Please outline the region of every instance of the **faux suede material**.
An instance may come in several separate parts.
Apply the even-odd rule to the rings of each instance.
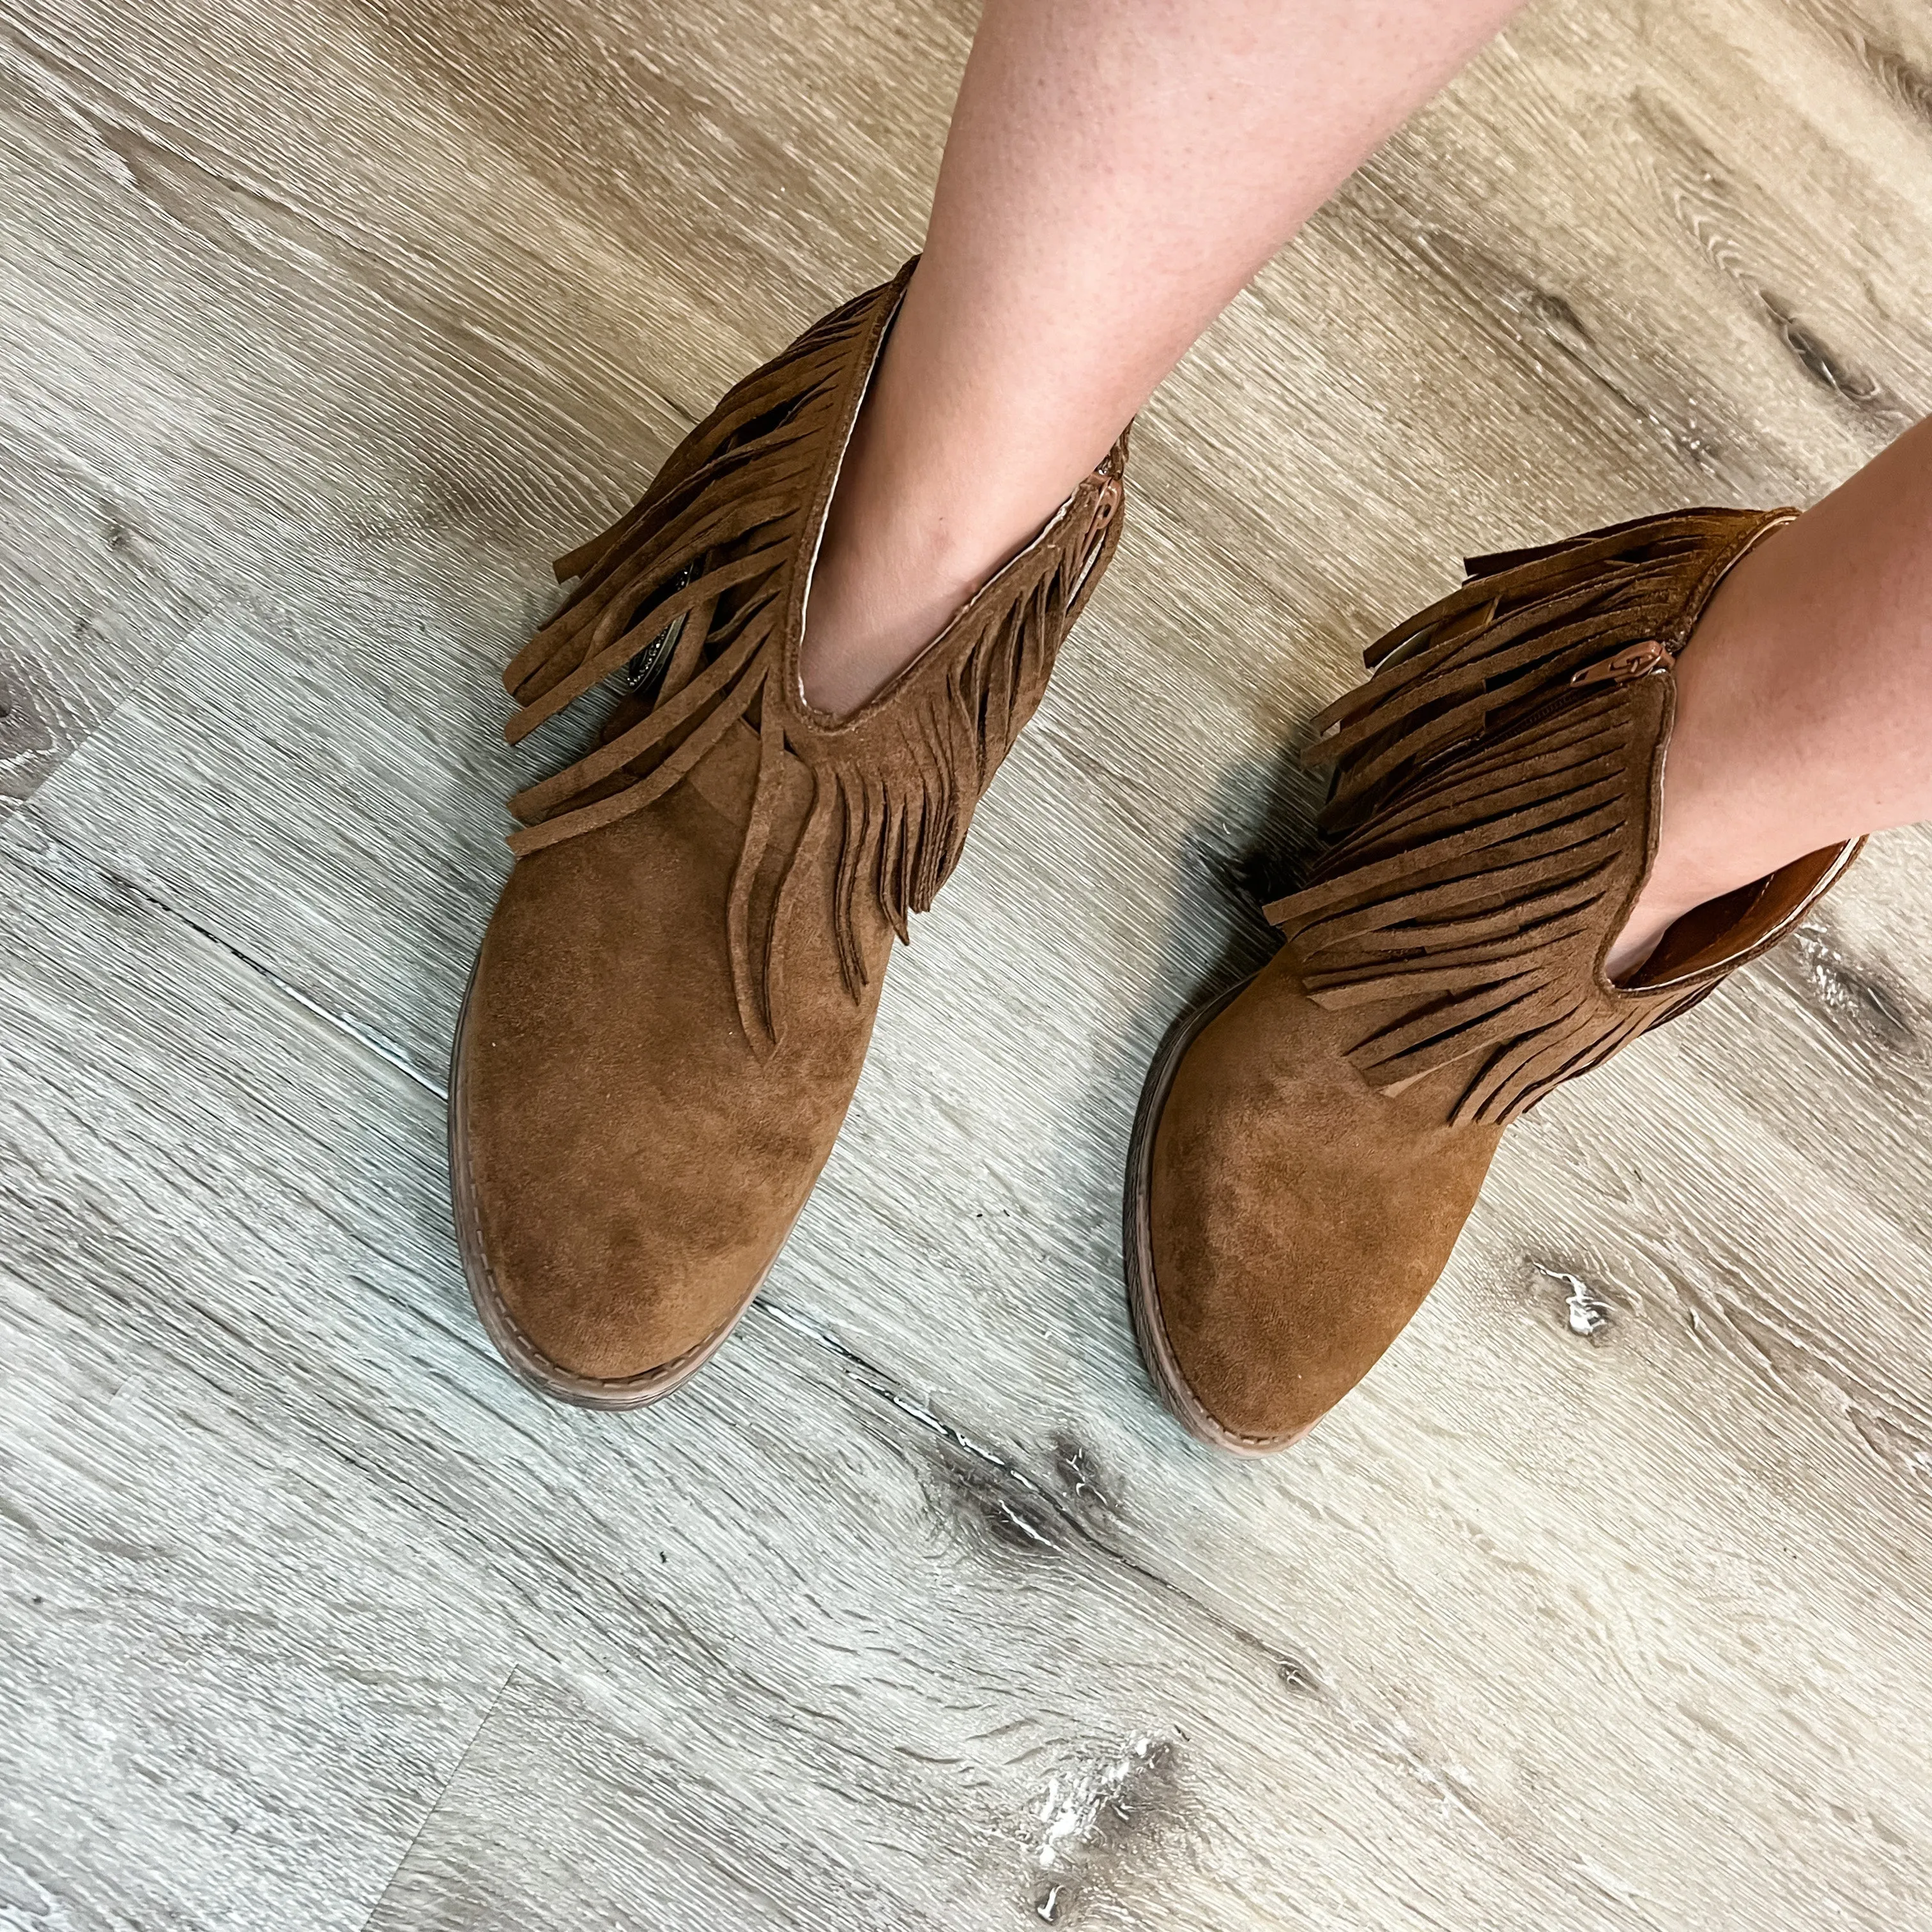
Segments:
[[[1814,854],[1682,922],[1634,985],[1611,986],[1602,964],[1650,869],[1676,687],[1665,638],[1680,649],[1725,568],[1782,514],[1693,511],[1475,564],[1491,574],[1396,631],[1370,657],[1387,668],[1328,714],[1341,748],[1327,821],[1334,829],[1311,884],[1267,909],[1286,940],[1277,957],[1193,1040],[1174,1072],[1154,1132],[1145,1224],[1156,1317],[1186,1394],[1228,1447],[1275,1448],[1295,1440],[1367,1372],[1408,1321],[1444,1267],[1508,1121],[1690,1006],[1794,927],[1855,856],[1856,845]]]
[[[729,393],[668,462],[635,509],[559,565],[578,585],[506,676],[523,707],[506,729],[513,740],[627,669],[636,694],[617,704],[595,749],[517,796],[518,859],[480,951],[458,1052],[453,1176],[466,1270],[487,1325],[524,1374],[559,1394],[620,1407],[662,1394],[737,1318],[778,1252],[831,1150],[860,1072],[893,936],[930,902],[958,859],[976,804],[1044,692],[1059,646],[1118,542],[1126,438],[1035,538],[983,586],[926,651],[850,717],[827,716],[806,703],[798,669],[812,564],[844,448],[911,266],[892,282],[842,307]]]
[[[1160,1318],[1191,1393],[1221,1430],[1247,1448],[1286,1447],[1364,1376],[1401,1331],[1438,1278],[1477,1197],[1504,1126],[1480,1103],[1538,1063],[1511,1035],[1485,1028],[1500,1012],[1516,1032],[1542,1025],[1558,1069],[1609,1053],[1676,1006],[1671,995],[1635,998],[1598,982],[1598,966],[1648,865],[1648,808],[1672,703],[1668,679],[1559,697],[1557,716],[1504,738],[1495,757],[1499,788],[1478,784],[1471,812],[1459,816],[1442,802],[1469,794],[1471,782],[1453,765],[1361,830],[1334,892],[1314,886],[1268,909],[1289,934],[1274,960],[1198,1037],[1180,1064],[1157,1128],[1150,1183],[1152,1250]],[[1399,922],[1366,914],[1350,883],[1366,878]],[[1450,918],[1429,895],[1466,885],[1470,907]],[[1474,952],[1479,979],[1468,989],[1444,963]]]
[[[866,933],[871,982],[856,1000],[847,992],[827,916],[791,922],[782,940],[790,1012],[783,1041],[762,1060],[752,1054],[733,997],[722,908],[738,858],[756,770],[756,737],[743,725],[736,787],[730,786],[730,752],[713,760],[706,787],[682,786],[645,812],[531,856],[514,869],[481,951],[466,1024],[468,1142],[482,1240],[494,1282],[514,1322],[543,1355],[572,1374],[614,1380],[676,1360],[734,1317],[776,1256],[830,1154],[859,1076],[874,1018],[890,934],[875,914]],[[803,884],[830,907],[832,868],[822,856]]]
[[[1361,1378],[1405,1327],[1438,1276],[1476,1198],[1502,1130],[1495,1126],[1446,1124],[1458,1077],[1453,1068],[1390,1095],[1370,1088],[1345,1055],[1359,1030],[1350,1016],[1323,1011],[1302,994],[1291,958],[1281,952],[1200,1035],[1182,1062],[1160,1116],[1153,1164],[1150,1208],[1160,1316],[1192,1392],[1225,1430],[1255,1446],[1282,1446],[1298,1437]]]

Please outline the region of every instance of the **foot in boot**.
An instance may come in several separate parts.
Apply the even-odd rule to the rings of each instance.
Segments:
[[[596,749],[515,798],[517,861],[482,944],[454,1052],[450,1141],[457,1232],[472,1296],[490,1334],[516,1370],[547,1392],[596,1406],[631,1407],[664,1395],[720,1345],[770,1268],[830,1153],[860,1074],[892,938],[931,901],[959,856],[975,803],[1044,692],[1058,649],[1118,540],[1124,440],[1036,538],[976,592],[932,646],[870,702],[835,718],[805,702],[798,660],[809,574],[840,458],[909,271],[829,316],[732,391],[671,458],[635,509],[558,566],[578,588],[508,670],[514,741],[628,665],[634,694],[617,706]]]
[[[1614,982],[1605,968],[1648,874],[1676,698],[1676,659],[1724,571],[1790,514],[1700,511],[1647,520],[1542,549],[1472,560],[1468,585],[1384,638],[1368,655],[1372,677],[1328,712],[1312,758],[1335,767],[1322,855],[1309,886],[1266,909],[1285,943],[1249,984],[1183,1024],[1148,1079],[1127,1181],[1126,1258],[1130,1302],[1150,1371],[1180,1420],[1204,1441],[1253,1454],[1293,1442],[1362,1378],[1405,1326],[1446,1264],[1504,1126],[1556,1088],[1688,1008],[1792,929],[1850,862],[1857,842],[1823,850],[1677,919],[1631,978]]]

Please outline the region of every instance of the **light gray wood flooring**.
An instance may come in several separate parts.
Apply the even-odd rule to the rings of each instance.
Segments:
[[[941,903],[896,965],[848,1132],[760,1304],[720,1360],[674,1402],[621,1420],[545,1406],[502,1372],[470,1315],[450,1244],[440,1069],[470,956],[507,863],[501,800],[545,755],[502,749],[498,668],[550,604],[545,560],[627,500],[725,382],[914,247],[971,16],[959,0],[0,0],[0,1924],[11,1932],[1092,1927],[1641,1932],[1932,1928],[1931,838],[1892,834],[1798,942],[1514,1133],[1442,1288],[1371,1381],[1294,1454],[1256,1467],[1198,1450],[1158,1409],[1135,1358],[1118,1282],[1118,1184],[1141,1071],[1173,1014],[1262,946],[1254,892],[1293,862],[1312,803],[1292,753],[1383,624],[1452,584],[1458,556],[1684,502],[1811,500],[1932,405],[1932,14],[1906,0],[1546,0],[1365,169],[1204,341],[1142,419],[1129,540]]]

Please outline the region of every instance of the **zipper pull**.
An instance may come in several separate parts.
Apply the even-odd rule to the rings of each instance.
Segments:
[[[1669,669],[1674,664],[1676,654],[1671,647],[1658,639],[1647,639],[1627,646],[1605,660],[1576,672],[1570,681],[1572,686],[1629,682]]]

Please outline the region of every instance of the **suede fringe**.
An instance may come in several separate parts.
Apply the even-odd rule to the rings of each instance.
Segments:
[[[1306,761],[1336,767],[1321,826],[1331,842],[1306,888],[1266,909],[1283,932],[1308,996],[1328,1008],[1378,1007],[1349,1058],[1370,1084],[1391,1091],[1456,1062],[1470,1066],[1450,1119],[1502,1124],[1703,994],[1705,986],[1652,998],[1609,990],[1599,982],[1600,952],[1647,862],[1649,802],[1660,708],[1635,703],[1628,685],[1571,685],[1574,675],[1645,639],[1680,647],[1722,571],[1779,515],[1705,509],[1646,520],[1538,550],[1472,560],[1466,585],[1384,638],[1366,654],[1372,677],[1324,713]]]
[[[514,742],[633,662],[651,665],[648,706],[593,751],[511,801],[524,827],[508,842],[520,856],[630,816],[667,794],[742,720],[759,734],[759,763],[752,805],[725,912],[734,985],[746,1036],[762,1054],[782,1036],[782,1004],[772,981],[802,855],[836,840],[834,938],[845,987],[857,999],[869,976],[860,926],[872,906],[903,940],[910,914],[927,909],[958,859],[976,801],[1044,692],[1056,652],[1117,530],[1120,445],[1086,542],[1069,543],[1059,523],[1006,566],[883,698],[842,722],[806,712],[778,688],[787,615],[818,536],[808,524],[831,439],[853,410],[880,329],[910,271],[832,312],[775,361],[736,386],[669,460],[639,504],[607,532],[557,562],[559,580],[580,578],[570,598],[508,667],[505,683],[523,707],[506,728]],[[808,767],[813,790],[806,818],[786,850],[776,849],[787,755]]]

